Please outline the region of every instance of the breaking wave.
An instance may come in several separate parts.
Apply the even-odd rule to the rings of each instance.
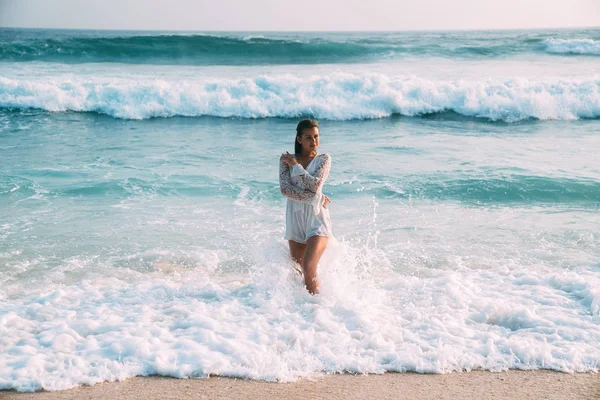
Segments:
[[[141,78],[137,79],[99,78],[74,79],[70,78],[16,80],[0,77],[0,109],[40,109],[55,112],[69,111],[98,113],[124,119],[144,119],[156,117],[186,116],[190,117],[207,116],[251,118],[267,118],[271,117],[294,118],[305,116],[333,120],[374,119],[395,115],[416,116],[446,112],[495,121],[513,122],[527,119],[550,120],[571,120],[600,117],[600,78],[545,81],[533,81],[521,78],[507,80],[457,81],[436,81],[413,77],[390,77],[380,74],[359,75],[343,73],[336,73],[331,75],[302,78],[291,75],[273,76],[261,76],[243,79],[217,79],[202,81],[175,81]]]

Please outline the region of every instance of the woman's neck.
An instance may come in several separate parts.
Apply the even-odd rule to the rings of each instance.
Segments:
[[[299,154],[297,154],[298,157],[305,158],[314,158],[317,154],[317,152],[316,151],[312,151],[307,154],[306,152],[303,152]]]

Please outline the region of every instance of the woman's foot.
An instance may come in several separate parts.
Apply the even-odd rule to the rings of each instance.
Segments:
[[[317,278],[310,279],[312,280],[305,279],[306,288],[311,295],[314,295],[319,294],[319,289],[320,283]]]

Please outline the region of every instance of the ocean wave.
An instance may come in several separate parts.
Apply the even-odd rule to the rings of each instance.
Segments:
[[[329,183],[327,187],[328,194],[335,198],[345,198],[359,196],[373,196],[379,199],[420,200],[449,201],[472,205],[494,205],[517,206],[531,205],[572,206],[594,208],[600,207],[600,181],[587,178],[577,177],[541,176],[521,171],[520,173],[488,172],[481,170],[468,170],[459,172],[412,175],[404,175],[396,178],[375,174],[368,174],[354,178],[352,182]]]
[[[0,43],[0,61],[40,61],[69,63],[106,62],[164,64],[209,65],[235,65],[305,63],[325,63],[346,62],[385,54],[397,47],[392,42],[382,46],[374,46],[353,42],[338,42],[320,39],[304,40],[277,38],[267,38],[261,35],[251,35],[243,37],[216,36],[210,35],[147,35],[143,36],[109,37],[80,37],[41,39]]]
[[[18,79],[0,78],[0,109],[24,109],[33,108],[56,112],[64,111],[93,112],[124,119],[144,119],[156,117],[186,116],[191,117],[203,116],[257,118],[279,117],[292,118],[307,116],[331,120],[374,119],[395,115],[416,116],[447,112],[494,121],[514,122],[526,119],[551,120],[571,120],[600,117],[600,76],[588,79],[566,79],[550,81],[533,81],[521,78],[507,80],[457,81],[437,81],[411,77],[390,77],[380,74],[357,75],[344,73],[335,73],[330,75],[302,78],[291,75],[269,76],[241,79],[216,79],[204,81],[174,81],[151,79],[90,78],[86,79],[58,78]]]
[[[552,38],[550,39],[546,39],[543,43],[547,52],[551,53],[562,54],[591,55],[600,55],[600,40],[584,39],[556,39]]]
[[[600,181],[581,177],[538,176],[533,174],[517,173],[484,173],[480,170],[441,174],[404,175],[396,178],[375,174],[357,177],[353,181],[329,182],[326,188],[327,194],[335,198],[370,197],[386,199],[447,201],[478,205],[500,204],[505,205],[557,205],[600,208]],[[207,199],[225,197],[233,199],[235,204],[242,204],[248,200],[274,202],[282,200],[278,187],[271,182],[246,180],[242,182],[234,180],[202,175],[171,175],[168,180],[154,181],[130,177],[107,179],[91,179],[83,174],[75,172],[66,173],[56,171],[40,170],[26,178],[17,176],[0,176],[0,199],[5,198],[18,202],[26,200],[45,200],[50,198],[73,197],[87,198],[108,196],[114,199],[159,197],[166,198],[183,196]],[[47,179],[42,188],[32,178],[43,177]],[[69,182],[64,182],[68,176]]]
[[[419,177],[410,178],[403,182],[386,183],[373,191],[385,197],[413,199],[424,198],[438,200],[452,200],[471,203],[492,204],[561,204],[578,204],[587,203],[600,207],[600,181],[578,178],[567,178],[525,175],[515,175],[483,177],[466,173],[461,176],[452,178],[443,176]]]
[[[299,34],[277,35],[256,34],[243,36],[199,34],[165,34],[126,36],[76,36],[52,33],[31,36],[17,35],[3,37],[0,31],[0,61],[22,62],[35,61],[69,63],[111,62],[140,64],[227,65],[306,64],[366,62],[384,59],[400,59],[406,57],[440,57],[466,59],[492,58],[527,53],[589,54],[600,55],[600,42],[589,38],[569,39],[550,38],[546,35],[478,35],[473,33],[415,35],[407,33],[367,33],[341,36],[333,34],[316,36]]]

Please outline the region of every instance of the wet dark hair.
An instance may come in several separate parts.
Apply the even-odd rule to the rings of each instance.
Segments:
[[[300,137],[301,138],[303,130],[307,128],[318,128],[319,126],[318,121],[311,119],[304,119],[299,122],[296,129],[296,136],[294,140],[295,146],[294,145],[295,153],[295,154],[299,154],[298,155],[302,153],[302,148],[301,143],[299,143],[297,139]]]

